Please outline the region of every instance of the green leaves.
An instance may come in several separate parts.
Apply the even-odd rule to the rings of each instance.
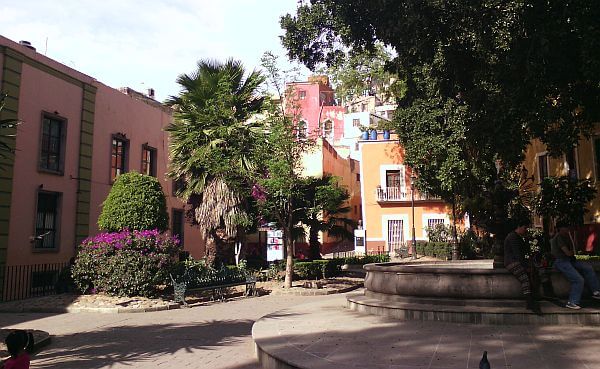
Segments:
[[[596,190],[593,182],[589,179],[578,180],[567,176],[559,177],[548,177],[543,180],[541,184],[541,190],[535,197],[533,203],[533,207],[538,214],[556,219],[558,221],[565,221],[569,224],[576,225],[582,225],[584,220],[583,216],[587,212],[586,205],[596,196]]]
[[[102,211],[98,219],[98,228],[111,232],[116,232],[126,228],[132,230],[144,230],[157,229],[163,232],[169,228],[167,210],[165,197],[159,182],[155,177],[145,175],[135,172],[120,174],[116,179],[110,192],[102,206]]]
[[[177,96],[173,96],[167,101],[174,109],[174,121],[167,129],[170,135],[170,153],[171,161],[170,176],[181,181],[183,187],[178,196],[186,200],[193,199],[191,206],[197,223],[201,226],[201,230],[209,237],[216,229],[225,230],[225,238],[235,237],[238,227],[249,227],[251,224],[248,204],[245,199],[249,195],[250,179],[255,168],[254,153],[264,142],[257,123],[249,122],[252,115],[263,110],[264,97],[258,94],[258,90],[265,78],[257,71],[246,74],[241,62],[230,59],[223,63],[212,60],[199,60],[196,72],[180,75],[177,81],[182,86],[182,92]]]

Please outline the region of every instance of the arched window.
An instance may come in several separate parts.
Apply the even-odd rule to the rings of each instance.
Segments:
[[[323,136],[326,137],[332,137],[333,135],[333,122],[330,120],[326,120],[323,124]]]
[[[306,121],[304,120],[300,120],[299,122],[298,120],[296,131],[296,137],[299,139],[306,139],[308,135],[307,133],[308,129],[308,125]]]

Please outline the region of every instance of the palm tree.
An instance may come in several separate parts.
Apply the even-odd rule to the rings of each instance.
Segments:
[[[195,73],[180,75],[177,80],[182,89],[178,96],[171,96],[166,103],[174,107],[174,122],[166,129],[170,134],[171,177],[179,180],[182,185],[178,195],[189,202],[193,219],[201,229],[207,242],[207,257],[211,263],[220,261],[219,252],[228,241],[241,235],[240,230],[251,223],[246,200],[249,187],[247,176],[254,168],[252,154],[261,137],[258,125],[247,121],[251,116],[262,111],[264,99],[256,93],[264,79],[260,73],[255,71],[247,75],[241,62],[230,59],[223,63],[211,60],[199,60]]]
[[[297,200],[303,204],[296,207],[300,209],[296,219],[309,228],[309,241],[310,255],[311,259],[317,259],[321,258],[319,236],[319,232],[326,232],[329,236],[352,240],[353,236],[352,230],[355,226],[355,222],[344,215],[350,212],[350,207],[346,205],[350,196],[345,188],[339,186],[336,178],[330,175],[326,175],[320,178],[314,177],[309,177],[302,180],[300,193],[303,194]]]

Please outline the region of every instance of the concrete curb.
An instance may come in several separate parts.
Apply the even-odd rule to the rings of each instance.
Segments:
[[[306,296],[320,296],[336,294],[344,293],[352,291],[363,287],[363,283],[361,283],[344,288],[338,289],[329,289],[331,290],[323,289],[315,289],[293,288],[290,290],[280,289],[274,290],[270,293],[273,295],[283,295]]]
[[[0,313],[54,313],[58,314],[63,313],[100,313],[115,314],[138,313],[155,312],[159,311],[179,309],[180,305],[176,303],[166,305],[150,307],[138,308],[101,307],[10,307],[4,308],[0,306]]]

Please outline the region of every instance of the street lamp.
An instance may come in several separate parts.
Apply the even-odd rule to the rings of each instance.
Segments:
[[[412,219],[412,251],[413,259],[417,259],[416,248],[416,244],[415,223],[415,217],[414,196],[414,187],[415,177],[411,174],[410,178],[411,192],[411,197]]]

